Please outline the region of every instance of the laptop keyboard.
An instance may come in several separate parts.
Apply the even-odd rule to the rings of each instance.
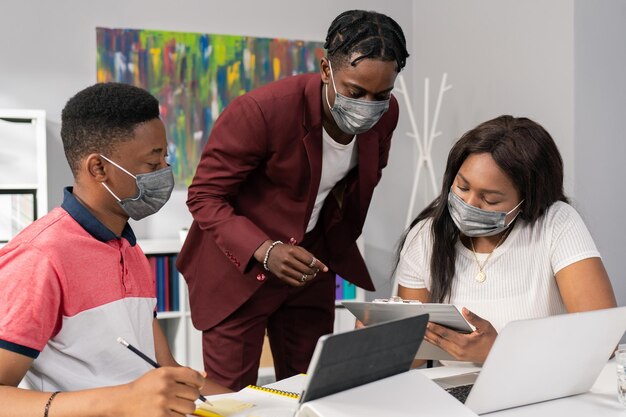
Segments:
[[[464,404],[473,386],[473,384],[469,384],[467,385],[463,385],[450,388],[446,389],[446,391],[452,395],[461,402]]]

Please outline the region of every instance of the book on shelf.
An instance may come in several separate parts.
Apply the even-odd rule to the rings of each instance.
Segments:
[[[336,274],[335,281],[335,300],[347,300],[356,299],[356,285],[344,279],[340,276]]]
[[[180,303],[179,298],[180,294],[179,287],[180,274],[176,268],[176,255],[148,255],[148,259],[153,273],[156,287],[157,303],[157,312],[180,311]]]

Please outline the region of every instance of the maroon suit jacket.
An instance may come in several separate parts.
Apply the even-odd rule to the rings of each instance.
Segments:
[[[219,323],[246,301],[263,283],[261,273],[276,280],[252,257],[255,250],[267,239],[288,242],[291,237],[302,242],[320,183],[322,160],[322,84],[320,74],[306,74],[287,78],[257,89],[232,101],[218,118],[205,148],[189,191],[187,203],[194,220],[176,263],[189,285],[192,319],[197,328],[206,330]],[[358,136],[358,163],[327,197],[318,221],[328,259],[319,258],[335,273],[363,288],[373,290],[374,286],[355,241],[360,236],[374,189],[387,163],[391,137],[398,121],[398,103],[392,96],[389,109],[371,130]]]

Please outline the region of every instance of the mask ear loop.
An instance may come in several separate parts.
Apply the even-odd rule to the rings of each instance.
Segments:
[[[334,80],[334,77],[332,67],[330,60],[328,60],[330,71],[331,80],[333,84],[334,92],[335,90],[335,95],[337,95],[337,92]],[[329,109],[332,110],[334,106],[331,106],[328,97],[328,83],[326,83],[325,86],[325,96]]]
[[[506,215],[508,215],[521,206],[521,204],[526,200],[522,199],[518,205],[517,205],[508,212],[507,213]],[[522,211],[523,210],[519,210],[511,221],[508,223],[507,228],[512,224]]]
[[[101,154],[100,153],[100,157],[101,157],[121,170],[127,174],[135,179],[136,179],[136,176],[131,173],[127,170],[119,165],[108,158]]]
[[[136,180],[138,178],[137,177],[119,165],[108,158],[101,154],[99,154],[99,156],[118,168]],[[113,193],[107,185],[103,182],[101,183],[110,194],[119,202],[121,202],[121,200],[117,195]],[[131,199],[134,200],[138,200],[141,195],[141,189],[138,197]]]
[[[518,205],[517,205],[505,214],[507,214],[508,215],[519,207],[520,207],[520,205],[526,200],[522,199]],[[521,210],[520,211],[521,213]]]
[[[333,89],[334,87],[335,94],[337,94],[337,91],[334,79],[334,73],[332,67],[332,65],[330,59],[328,61],[330,70],[331,80],[333,84]]]
[[[121,199],[113,193],[107,185],[103,182],[101,183],[110,194],[119,202],[121,202]]]

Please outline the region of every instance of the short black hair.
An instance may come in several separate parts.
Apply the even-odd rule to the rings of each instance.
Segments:
[[[350,58],[352,54],[357,53],[362,54],[349,63],[354,66],[361,60],[367,58],[388,61],[395,61],[397,65],[396,71],[400,72],[404,67],[409,56],[406,46],[406,39],[400,26],[391,18],[379,12],[359,10],[351,10],[342,13],[334,19],[329,28],[324,46],[327,51],[328,58],[339,67],[345,64]]]
[[[98,83],[82,90],[68,100],[62,112],[61,135],[65,154],[73,174],[75,178],[78,173],[81,159],[92,153],[101,153],[110,154],[118,143],[132,139],[134,135],[134,129],[140,124],[159,117],[159,104],[157,99],[145,90],[128,84],[116,83]]]

